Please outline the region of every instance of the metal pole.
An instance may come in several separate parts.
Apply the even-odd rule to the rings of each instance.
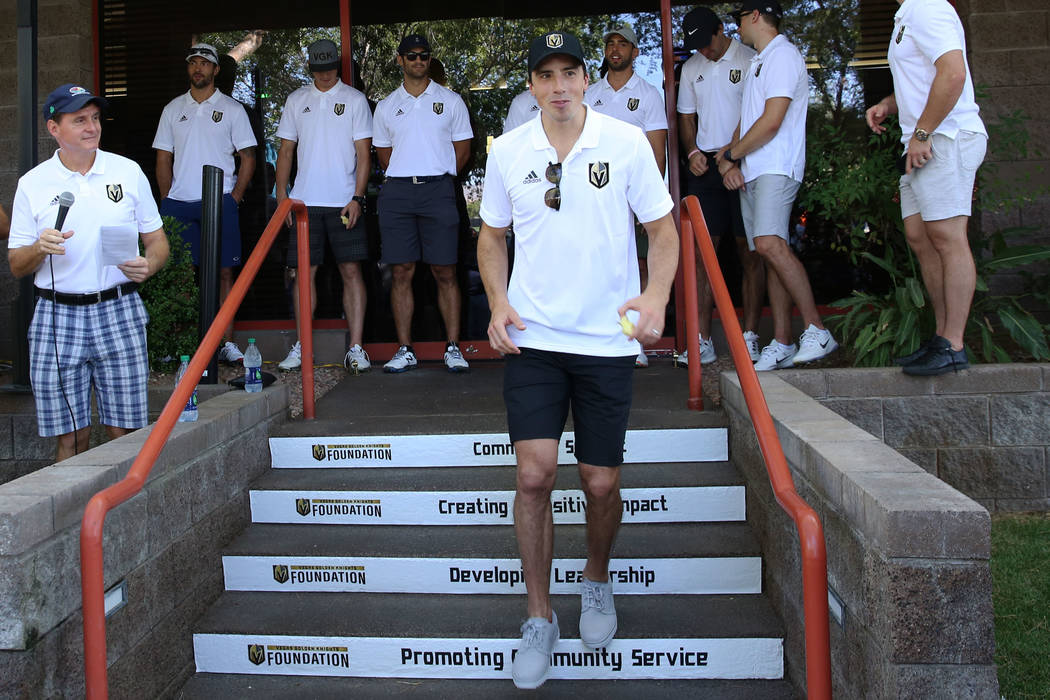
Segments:
[[[202,183],[202,206],[201,231],[199,337],[203,338],[212,324],[219,309],[219,253],[222,217],[223,179],[224,173],[222,169],[211,165],[204,165]],[[218,377],[217,357],[213,356],[204,375],[200,381],[204,384],[216,384]]]
[[[37,164],[38,127],[40,116],[37,111],[37,0],[17,0],[17,73],[19,144],[19,173],[24,174]],[[29,372],[28,330],[33,313],[34,295],[32,275],[28,275],[19,280],[19,295],[12,309],[13,380],[4,390],[19,393],[31,393]]]

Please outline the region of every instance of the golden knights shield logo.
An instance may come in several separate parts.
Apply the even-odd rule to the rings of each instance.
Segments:
[[[559,48],[563,46],[564,40],[562,35],[558,33],[552,33],[546,37],[546,44],[548,48],[554,49]]]
[[[601,189],[609,183],[609,166],[607,162],[598,162],[588,164],[588,172],[589,182],[596,188]]]
[[[900,29],[895,39],[895,43],[898,44],[901,42],[905,31],[905,25],[901,25]]]
[[[742,70],[738,69],[731,69],[729,73],[729,79],[732,84],[736,84],[740,82],[742,75]]]
[[[110,184],[106,186],[107,197],[113,202],[117,203],[121,201],[123,197],[122,186],[121,184]]]
[[[273,573],[273,577],[275,581],[282,584],[287,582],[289,579],[289,570],[287,565],[272,565]]]
[[[756,68],[755,74],[754,74],[756,78],[760,75],[762,64],[758,64]]]
[[[443,113],[443,103],[435,102],[432,106],[435,114],[440,115]]]
[[[213,111],[212,118],[213,122],[217,123],[221,122],[223,116],[223,112],[217,111]]]
[[[341,116],[345,110],[345,103],[336,103],[334,106],[334,112],[337,116]]]
[[[296,509],[299,514],[304,517],[308,516],[311,511],[311,503],[310,499],[304,498],[296,498]]]
[[[639,98],[630,98],[627,103],[627,109],[630,111],[637,111],[639,104]]]
[[[312,446],[312,454],[315,460],[320,461],[324,461],[326,453],[325,450],[325,445],[321,444],[316,444]]]
[[[248,647],[248,657],[251,662],[256,665],[261,665],[265,660],[265,650],[263,645],[251,644]]]

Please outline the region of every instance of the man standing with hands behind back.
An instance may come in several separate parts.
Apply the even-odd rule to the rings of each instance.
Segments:
[[[527,589],[527,620],[522,626],[522,642],[513,660],[512,677],[516,687],[530,689],[540,686],[549,675],[551,653],[561,634],[549,594],[553,547],[553,523],[550,495],[555,483],[559,440],[571,407],[579,472],[586,499],[588,557],[581,587],[580,640],[592,649],[606,646],[618,630],[608,564],[622,514],[619,473],[631,401],[633,366],[641,344],[650,345],[661,338],[666,305],[677,266],[678,236],[670,213],[673,205],[647,139],[638,128],[594,111],[583,103],[587,75],[578,38],[565,32],[551,32],[532,41],[529,52],[530,88],[541,109],[541,117],[494,140],[489,158],[480,212],[479,265],[491,309],[489,340],[505,357],[504,393],[510,438],[515,448],[518,476],[513,518]],[[633,219],[642,221],[650,240],[649,285],[640,294]],[[509,284],[505,232],[512,220],[515,227],[515,265]],[[623,321],[623,331],[617,320],[630,312],[635,322]]]
[[[973,84],[965,54],[966,46],[962,24],[954,8],[945,0],[898,0],[900,7],[895,16],[888,56],[895,92],[867,110],[867,125],[878,134],[886,130],[881,124],[889,114],[899,113],[906,170],[900,179],[900,201],[907,242],[916,255],[935,315],[936,333],[913,353],[896,360],[906,374],[932,376],[969,367],[963,337],[976,284],[976,273],[967,235],[976,170],[985,157],[987,134],[975,102]]]

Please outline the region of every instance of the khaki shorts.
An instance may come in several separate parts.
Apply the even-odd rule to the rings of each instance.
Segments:
[[[747,237],[748,246],[751,251],[755,250],[754,239],[763,236],[777,236],[790,243],[789,230],[790,216],[800,186],[799,182],[787,176],[775,174],[766,174],[758,177],[746,184],[746,188],[740,191],[740,201],[741,213]]]
[[[931,136],[932,158],[924,166],[900,177],[900,194],[902,219],[919,213],[923,221],[936,221],[961,216],[970,216],[976,172],[986,153],[987,138],[984,134],[959,130],[955,140],[937,132]]]

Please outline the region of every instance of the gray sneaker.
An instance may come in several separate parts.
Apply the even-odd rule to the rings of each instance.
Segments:
[[[401,345],[391,360],[384,365],[383,371],[387,373],[402,373],[416,368],[418,363],[413,351],[412,351],[409,346]]]
[[[469,366],[457,344],[449,343],[443,358],[448,371],[454,373],[469,372]]]
[[[606,647],[613,638],[617,630],[617,617],[613,599],[612,582],[596,582],[583,578],[581,586],[582,603],[579,627],[581,641],[588,647],[593,649]]]
[[[551,653],[561,637],[556,614],[552,611],[552,622],[540,617],[529,618],[521,625],[522,641],[512,664],[512,678],[515,686],[520,689],[535,689],[542,685],[548,677],[550,671]]]

